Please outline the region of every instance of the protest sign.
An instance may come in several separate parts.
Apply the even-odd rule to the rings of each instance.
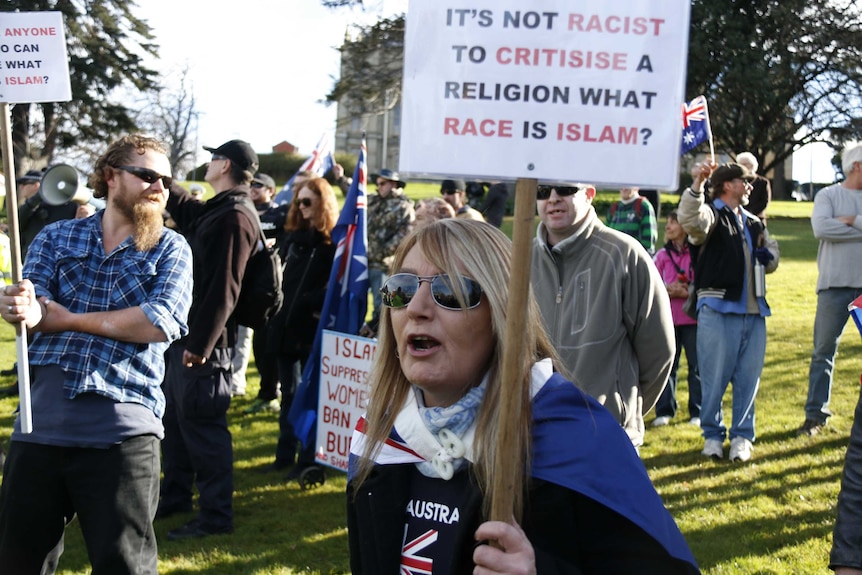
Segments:
[[[71,91],[66,43],[61,12],[1,12],[0,17],[0,102],[14,103],[54,102],[71,100]]]
[[[321,352],[315,460],[323,464],[342,470],[347,471],[351,437],[355,426],[365,411],[368,393],[367,380],[377,345],[376,340],[327,330],[323,330]]]
[[[688,0],[618,0],[610,4],[578,0],[548,0],[539,7],[516,0],[479,0],[457,5],[435,0],[412,0],[407,17],[402,107],[400,171],[415,174],[445,174],[497,178],[529,177],[543,180],[584,181],[611,186],[634,185],[653,188],[675,188],[679,180],[680,111],[684,96],[690,6]]]

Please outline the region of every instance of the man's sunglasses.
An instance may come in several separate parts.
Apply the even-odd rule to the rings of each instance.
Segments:
[[[576,186],[557,186],[539,185],[537,188],[537,198],[540,200],[545,200],[549,199],[552,190],[556,190],[558,196],[564,197],[576,194],[581,189]]]
[[[171,176],[162,175],[150,169],[136,166],[124,165],[118,166],[111,166],[115,169],[127,172],[135,176],[148,184],[152,184],[161,179],[164,188],[167,189],[171,186],[173,179]]]
[[[311,207],[313,203],[311,199],[309,198],[297,198],[294,203],[298,206]]]
[[[265,187],[263,183],[257,182],[252,182],[250,185],[251,188],[260,189],[258,188],[263,188]]]
[[[452,310],[461,310],[462,306],[454,289],[452,278],[446,274],[431,276],[419,276],[409,273],[398,273],[389,277],[380,290],[383,304],[391,308],[401,308],[407,306],[416,294],[421,284],[425,282],[430,284],[432,298],[436,304],[445,309]],[[481,303],[482,289],[475,280],[463,276],[460,280],[459,291],[466,305],[466,309],[473,309]]]

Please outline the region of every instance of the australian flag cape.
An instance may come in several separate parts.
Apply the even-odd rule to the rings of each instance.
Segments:
[[[605,408],[559,374],[552,373],[549,359],[533,367],[533,435],[532,476],[570,489],[590,498],[632,521],[661,544],[671,556],[697,566],[695,559],[673,518],[663,504],[630,440],[619,424]],[[429,459],[433,452],[422,432],[417,432],[415,425],[398,425],[409,420],[399,415],[395,427],[375,460],[379,465],[413,463]],[[348,480],[353,478],[357,462],[365,443],[363,430],[365,422],[362,418],[353,434]],[[406,403],[405,409],[415,409]]]

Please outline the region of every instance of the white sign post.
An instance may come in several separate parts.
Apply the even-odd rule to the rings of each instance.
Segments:
[[[318,462],[343,471],[347,471],[352,433],[360,417],[364,414],[368,395],[367,380],[377,345],[376,340],[327,330],[323,330],[321,349],[320,374],[315,458]]]
[[[11,128],[10,103],[29,103],[67,101],[72,100],[65,37],[61,12],[27,12],[23,13],[1,12],[0,17],[0,129],[0,147],[3,153],[3,164],[6,170],[6,201],[10,235],[13,282],[20,282],[22,278],[22,263],[17,212],[17,196]],[[32,433],[32,413],[30,397],[29,365],[26,328],[19,324],[16,328],[16,341],[19,391],[20,425],[22,433]]]
[[[684,93],[690,5],[689,0],[617,0],[608,3],[583,0],[547,0],[538,4],[515,0],[477,0],[463,5],[431,0],[411,0],[407,21],[402,108],[402,133],[400,171],[415,174],[449,174],[501,179],[530,178],[557,181],[581,181],[614,186],[635,185],[646,188],[677,188],[681,133],[681,109]]]

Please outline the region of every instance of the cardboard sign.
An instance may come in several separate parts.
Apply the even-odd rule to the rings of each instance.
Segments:
[[[360,417],[365,413],[368,394],[367,379],[377,346],[376,340],[327,330],[323,330],[321,349],[320,377],[315,458],[317,462],[345,471],[348,465],[352,433]]]
[[[411,0],[407,18],[402,107],[400,171],[412,174],[440,174],[498,178],[535,178],[547,181],[580,181],[613,186],[632,185],[654,188],[676,188],[678,181],[681,133],[681,107],[684,97],[690,6],[689,0],[617,0],[611,3],[582,0],[548,0],[538,5],[516,0],[476,0],[462,5],[434,0]]]
[[[13,103],[55,102],[72,100],[66,42],[61,12],[25,12],[21,13],[1,12],[0,17],[0,102]]]

